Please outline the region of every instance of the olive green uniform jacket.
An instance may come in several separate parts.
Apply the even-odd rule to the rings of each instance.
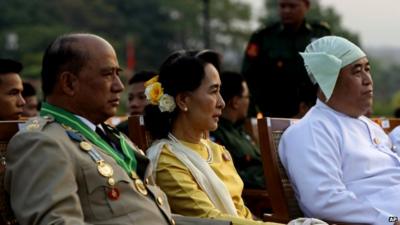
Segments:
[[[234,124],[228,120],[221,117],[218,125],[218,129],[210,134],[210,138],[214,141],[224,146],[230,153],[233,159],[234,164],[236,169],[241,177],[244,183],[244,188],[256,188],[261,189],[265,187],[265,182],[260,151],[249,135],[244,131],[242,123]]]
[[[247,81],[252,98],[251,114],[254,115],[254,103],[265,116],[278,117],[292,117],[297,114],[300,101],[306,101],[315,103],[317,88],[313,86],[306,72],[303,61],[299,53],[304,51],[306,46],[312,41],[319,38],[330,34],[329,29],[325,23],[309,23],[305,21],[297,32],[293,32],[285,29],[281,23],[276,23],[269,26],[254,33],[251,37],[246,50],[242,68],[242,73]]]
[[[106,177],[100,175],[97,169],[97,165],[85,150],[79,146],[80,142],[72,139],[67,132],[68,128],[56,122],[50,117],[45,118],[35,118],[27,122],[26,128],[19,132],[11,140],[8,146],[7,167],[5,178],[5,189],[10,195],[11,205],[18,221],[21,225],[52,224],[66,224],[70,225],[91,224],[129,225],[174,224],[166,196],[155,184],[151,176],[151,167],[147,158],[134,146],[137,162],[137,173],[138,177],[134,179],[123,170],[112,157],[96,146],[92,145],[105,161],[112,166],[114,172],[115,188],[119,191],[119,195],[116,199],[110,197],[110,190]],[[177,224],[214,224],[219,222],[182,217],[175,217]],[[147,194],[143,194],[143,190],[136,184],[136,179],[143,181]],[[39,126],[29,126],[33,123],[39,124]]]

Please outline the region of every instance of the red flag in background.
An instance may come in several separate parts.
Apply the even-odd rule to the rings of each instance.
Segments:
[[[127,69],[130,71],[134,71],[136,64],[136,59],[135,54],[134,43],[132,39],[130,37],[126,42],[126,60]]]

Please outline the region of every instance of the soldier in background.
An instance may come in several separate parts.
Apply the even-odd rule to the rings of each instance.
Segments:
[[[147,100],[145,94],[145,88],[144,83],[149,80],[157,74],[155,71],[141,71],[134,74],[130,79],[128,83],[129,84],[128,103],[128,111],[129,115],[139,115],[143,114],[145,106],[147,105]],[[116,128],[127,135],[129,135],[128,121],[126,120],[118,124]]]
[[[37,93],[35,88],[32,84],[27,82],[23,82],[23,88],[22,95],[26,103],[23,109],[22,116],[25,117],[34,117],[38,115],[39,103],[36,93]]]
[[[302,96],[313,96],[313,103],[315,103],[317,89],[312,84],[308,77],[301,58],[298,52],[302,52],[311,41],[323,36],[329,35],[330,31],[326,23],[310,23],[305,20],[305,16],[310,7],[310,0],[278,0],[279,8],[280,22],[271,25],[254,33],[251,37],[246,50],[242,70],[242,72],[248,83],[250,91],[252,95],[252,108],[256,105],[261,112],[266,116],[279,117],[294,117],[299,114],[305,104],[302,99]]]
[[[16,120],[20,118],[25,102],[21,94],[23,89],[22,81],[19,74],[23,68],[21,63],[10,59],[0,59],[0,104],[1,108],[0,113],[0,120]]]

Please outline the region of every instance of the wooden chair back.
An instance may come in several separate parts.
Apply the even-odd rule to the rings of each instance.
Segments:
[[[246,205],[255,216],[262,218],[265,213],[271,211],[271,207],[270,202],[268,191],[265,189],[259,189],[245,188],[242,193],[242,197]],[[257,122],[257,118],[254,117],[250,118],[246,118],[244,125],[244,129],[250,136],[256,145],[259,146],[259,138]]]
[[[146,131],[143,115],[133,115],[128,117],[128,121],[129,137],[133,143],[137,145],[138,147],[144,151],[146,151],[150,145],[151,141],[150,135],[149,135],[147,129]]]
[[[0,121],[0,224],[10,225],[14,225],[18,224],[13,213],[11,209],[8,195],[5,191],[3,182],[6,168],[6,151],[8,143],[13,136],[18,132],[20,124],[21,124],[25,121]]]
[[[386,133],[390,133],[393,129],[400,125],[400,118],[387,118],[381,117],[383,118],[377,117],[375,118],[371,118],[372,122],[373,121],[382,127],[382,128]]]
[[[252,118],[246,118],[244,125],[244,129],[250,136],[254,142],[258,145],[259,145],[259,137],[258,132],[257,119],[254,117],[250,117]]]
[[[290,183],[288,179],[285,171],[280,161],[278,154],[278,146],[280,138],[284,131],[292,124],[297,121],[297,119],[275,118],[266,117],[258,119],[258,128],[260,140],[260,147],[263,164],[264,173],[266,180],[266,185],[269,196],[272,213],[268,213],[264,214],[264,220],[267,221],[286,223],[294,218],[301,217],[302,214],[299,208]]]

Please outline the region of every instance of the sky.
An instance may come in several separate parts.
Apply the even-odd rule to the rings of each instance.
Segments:
[[[393,47],[400,48],[400,0],[320,0],[320,4],[324,6],[332,6],[335,10],[342,18],[342,25],[351,31],[359,34],[362,45],[368,48],[387,47]],[[254,16],[262,14],[264,0],[242,0],[240,1],[251,3],[253,7]]]

